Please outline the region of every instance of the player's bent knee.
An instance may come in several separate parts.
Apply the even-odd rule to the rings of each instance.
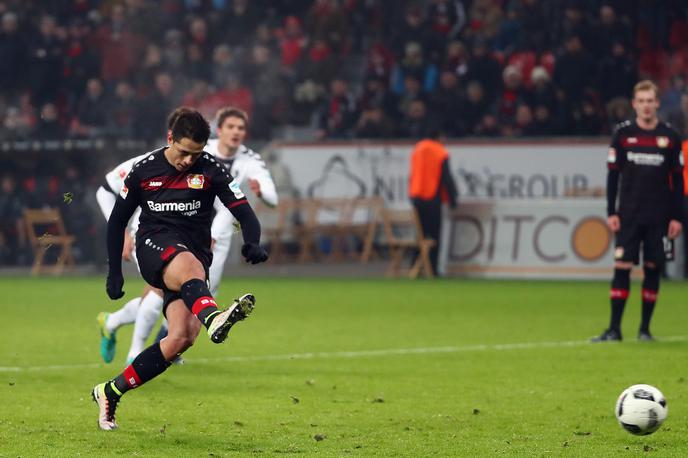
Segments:
[[[631,270],[633,266],[633,264],[632,263],[624,262],[615,262],[614,266],[615,266],[616,269],[629,270]]]
[[[644,265],[645,268],[650,269],[656,269],[657,267],[657,265],[653,262],[645,262]]]

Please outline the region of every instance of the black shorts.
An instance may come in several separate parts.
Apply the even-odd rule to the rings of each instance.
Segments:
[[[639,264],[640,248],[642,242],[643,262],[651,262],[659,266],[663,264],[665,260],[664,239],[667,234],[668,224],[644,223],[638,223],[626,220],[621,220],[621,226],[619,231],[616,235],[615,249],[614,256],[616,261],[631,262],[635,264]]]
[[[163,314],[165,314],[167,306],[173,301],[181,298],[180,292],[169,290],[163,282],[163,271],[166,265],[179,253],[187,251],[193,253],[204,267],[207,282],[209,271],[209,267],[208,263],[204,262],[205,256],[200,255],[193,250],[190,244],[184,242],[177,234],[166,232],[159,232],[138,238],[136,245],[136,251],[140,272],[145,281],[150,285],[163,290]]]

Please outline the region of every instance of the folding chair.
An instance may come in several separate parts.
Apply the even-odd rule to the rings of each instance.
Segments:
[[[67,234],[60,211],[56,207],[36,210],[28,209],[24,209],[24,217],[27,234],[34,253],[34,261],[32,269],[32,275],[37,275],[45,270],[43,263],[48,249],[53,246],[59,247],[60,251],[55,264],[50,269],[54,275],[58,275],[62,273],[65,267],[73,267],[75,263],[72,253],[72,246],[76,237]]]
[[[425,238],[422,229],[416,210],[393,210],[382,208],[380,212],[382,219],[385,238],[385,245],[389,248],[390,262],[386,272],[386,276],[396,276],[405,273],[412,279],[418,278],[421,272],[428,278],[433,278],[434,275],[429,255],[430,249],[436,245],[436,240]],[[400,267],[404,257],[407,252],[417,252],[418,254],[414,263],[407,272],[402,272]]]

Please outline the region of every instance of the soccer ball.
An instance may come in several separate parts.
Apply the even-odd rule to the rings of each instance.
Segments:
[[[615,412],[616,417],[620,425],[629,432],[636,435],[647,435],[656,431],[666,419],[668,412],[667,404],[664,395],[656,388],[650,385],[642,384],[638,384],[630,387],[623,391],[617,400]]]

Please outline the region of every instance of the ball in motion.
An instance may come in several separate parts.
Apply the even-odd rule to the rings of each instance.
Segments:
[[[615,412],[617,420],[621,426],[629,432],[636,435],[647,435],[656,431],[666,419],[668,412],[667,404],[664,396],[661,391],[650,385],[642,384],[638,384],[630,387],[623,391],[617,400]]]

